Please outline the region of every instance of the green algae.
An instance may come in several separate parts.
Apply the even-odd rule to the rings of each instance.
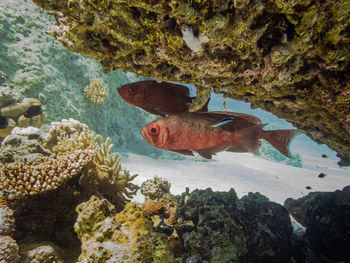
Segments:
[[[211,88],[227,97],[252,103],[253,107],[260,107],[291,122],[299,129],[318,142],[326,144],[338,152],[339,156],[345,161],[350,158],[350,108],[347,104],[349,100],[350,81],[350,2],[346,0],[332,1],[316,1],[286,0],[270,1],[261,0],[253,1],[228,1],[224,0],[210,1],[182,1],[178,0],[166,1],[88,1],[84,2],[72,1],[35,0],[36,3],[56,16],[58,27],[51,34],[62,42],[68,49],[100,60],[105,73],[118,68],[158,79],[194,84],[200,89],[190,111],[196,111],[206,103]],[[200,50],[195,52],[188,47],[182,37],[186,27],[193,28],[195,35],[208,37],[208,41],[202,44]]]

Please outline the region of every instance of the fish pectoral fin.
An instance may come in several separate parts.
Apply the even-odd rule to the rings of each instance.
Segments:
[[[214,155],[218,152],[225,151],[231,148],[231,144],[232,146],[231,141],[227,140],[229,141],[225,141],[222,143],[213,147],[201,150],[197,150],[196,152],[201,155],[201,156],[205,158],[210,159],[212,158],[212,155]]]
[[[184,155],[190,156],[194,156],[193,152],[190,150],[171,150],[174,152]]]
[[[214,127],[213,128],[222,126],[231,122],[232,122],[235,117],[228,117],[223,119],[222,119],[211,124],[210,123],[210,127]]]

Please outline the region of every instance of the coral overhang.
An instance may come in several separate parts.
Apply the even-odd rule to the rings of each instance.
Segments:
[[[101,62],[105,72],[119,69],[158,79],[194,84],[197,88],[197,99],[193,104],[191,110],[196,110],[202,107],[208,98],[210,89],[225,96],[252,103],[252,107],[259,107],[293,123],[296,127],[318,142],[326,144],[336,151],[343,160],[342,164],[346,164],[350,159],[350,20],[350,2],[346,0],[329,1],[239,0],[192,1],[178,0],[165,1],[141,0],[131,1],[119,0],[113,1],[33,0],[55,17],[57,22],[51,34],[72,51],[95,58]]]

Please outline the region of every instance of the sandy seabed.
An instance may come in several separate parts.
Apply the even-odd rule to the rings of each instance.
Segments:
[[[240,198],[250,192],[259,192],[267,197],[272,201],[282,204],[288,197],[297,198],[307,195],[311,191],[331,191],[340,190],[344,187],[350,184],[350,169],[337,166],[335,160],[318,158],[313,156],[303,156],[303,168],[299,168],[276,162],[263,159],[263,158],[249,154],[222,152],[213,157],[213,161],[205,162],[194,160],[158,160],[145,156],[128,153],[127,157],[122,158],[122,166],[132,174],[136,173],[140,175],[135,179],[135,183],[141,185],[146,179],[151,179],[155,176],[159,176],[168,180],[171,184],[171,193],[176,195],[183,193],[188,186],[191,192],[196,189],[205,189],[209,187],[216,191],[227,191],[231,188],[234,188]],[[133,201],[140,202],[144,200],[142,195],[139,190]],[[321,173],[325,173],[327,177],[321,178],[317,177]],[[305,189],[309,185],[312,189]]]

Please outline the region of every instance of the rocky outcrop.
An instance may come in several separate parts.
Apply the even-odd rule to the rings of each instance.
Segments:
[[[350,158],[350,85],[350,58],[349,54],[350,32],[350,4],[348,0],[330,1],[269,1],[265,0],[245,1],[184,1],[180,0],[164,1],[108,1],[88,2],[60,0],[33,0],[55,17],[56,21],[52,35],[70,50],[95,58],[100,61],[105,72],[117,69],[121,69],[154,78],[194,84],[198,88],[197,99],[192,106],[192,111],[201,108],[208,99],[210,87],[216,92],[235,99],[251,102],[253,107],[259,107],[293,123],[297,127],[318,142],[326,144],[338,152],[343,159],[342,165]]]
[[[311,193],[306,196],[296,200],[292,199],[287,199],[284,204],[284,205],[292,216],[301,224],[306,227],[306,231],[302,238],[302,240],[306,247],[310,247],[313,252],[316,262],[335,262],[348,261],[350,258],[349,246],[350,242],[350,187],[348,186],[341,191],[329,192],[315,192]]]

